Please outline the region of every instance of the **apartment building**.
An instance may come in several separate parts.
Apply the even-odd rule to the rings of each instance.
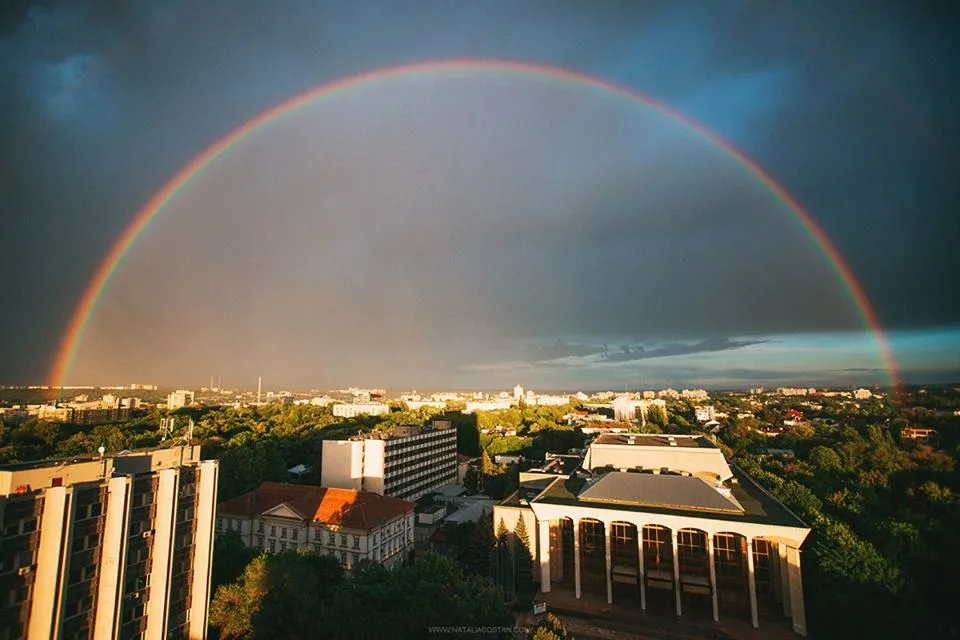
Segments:
[[[218,462],[201,460],[199,445],[0,466],[0,594],[0,638],[127,639],[206,638]]]
[[[434,421],[430,427],[403,426],[379,433],[367,434],[348,440],[323,442],[321,466],[321,486],[370,492],[414,501],[433,490],[446,484],[455,483],[457,479],[456,430],[449,421]]]
[[[334,557],[347,569],[363,558],[391,566],[408,558],[414,547],[414,513],[415,503],[364,491],[270,482],[264,482],[255,490],[218,505],[216,527],[218,532],[236,531],[247,546],[275,552],[305,550]]]

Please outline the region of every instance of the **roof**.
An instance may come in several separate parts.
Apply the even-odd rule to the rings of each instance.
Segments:
[[[644,473],[611,472],[602,476],[580,493],[578,497],[581,502],[601,502],[638,505],[649,505],[701,511],[714,511],[734,513],[743,513],[743,509],[698,477]]]
[[[366,491],[272,482],[264,482],[255,490],[219,504],[217,512],[251,517],[259,515],[283,504],[306,520],[358,530],[369,530],[414,510],[415,503]]]
[[[742,506],[743,511],[738,513],[725,511],[701,512],[703,516],[715,520],[748,522],[781,526],[808,528],[808,526],[740,469],[732,466],[734,480],[724,485],[730,489],[733,497]],[[582,501],[579,496],[587,482],[581,478],[564,479],[558,478],[532,502],[537,503],[606,508],[617,510],[674,515],[689,515],[691,510],[678,506],[634,503],[630,504],[595,501]],[[517,497],[515,493],[504,502],[511,506],[517,506]],[[515,504],[508,504],[512,499]]]
[[[607,433],[598,436],[591,444],[645,446],[699,448],[717,448],[709,439],[697,435],[641,434],[630,433],[626,434],[617,434]]]

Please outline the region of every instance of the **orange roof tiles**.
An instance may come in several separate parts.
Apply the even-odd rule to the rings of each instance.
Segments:
[[[282,504],[286,505],[306,520],[358,530],[370,530],[404,514],[413,511],[415,503],[370,492],[272,482],[264,482],[255,490],[219,504],[217,513],[248,516],[259,515]]]

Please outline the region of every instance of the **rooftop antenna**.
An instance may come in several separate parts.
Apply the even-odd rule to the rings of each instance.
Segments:
[[[258,379],[257,399],[257,403],[260,404],[261,400],[262,382],[262,376],[259,376]]]

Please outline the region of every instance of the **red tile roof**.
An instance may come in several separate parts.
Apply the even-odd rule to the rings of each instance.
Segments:
[[[306,520],[358,530],[369,530],[414,510],[415,503],[370,492],[272,482],[264,482],[256,490],[218,504],[218,513],[247,516],[257,516],[282,504],[292,509]]]

